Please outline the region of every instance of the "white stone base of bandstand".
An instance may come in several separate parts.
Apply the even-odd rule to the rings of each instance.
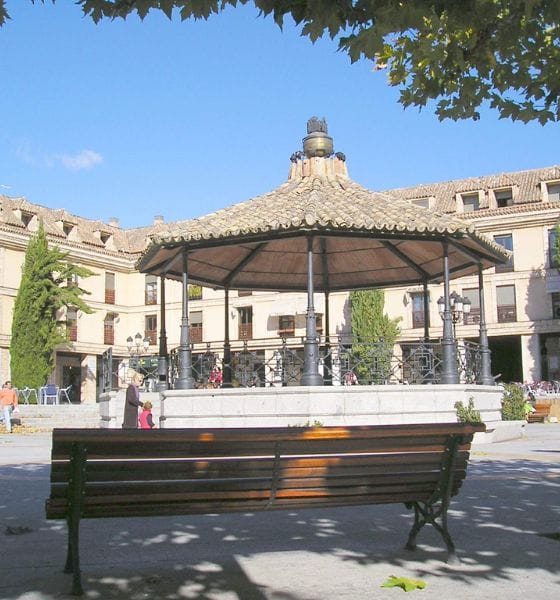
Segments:
[[[362,425],[457,422],[455,403],[461,400],[466,407],[471,397],[487,428],[486,434],[476,434],[475,443],[486,443],[522,437],[524,421],[505,422],[501,420],[501,403],[503,388],[499,386],[453,385],[379,385],[359,386],[236,388],[170,390],[159,393],[142,393],[140,399],[152,401],[154,420],[161,428],[259,427],[321,425]],[[124,408],[124,390],[103,395],[100,399],[101,427],[121,427]]]

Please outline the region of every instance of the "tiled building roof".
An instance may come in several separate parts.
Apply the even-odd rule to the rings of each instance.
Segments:
[[[469,224],[487,216],[519,214],[534,209],[537,203],[542,210],[555,206],[542,198],[541,182],[560,182],[560,166],[491,175],[375,192],[366,189],[348,178],[343,160],[309,159],[293,163],[289,180],[271,192],[215,212],[200,218],[172,223],[157,222],[144,227],[125,230],[114,224],[80,217],[61,209],[52,209],[28,202],[25,198],[16,198],[0,195],[0,228],[33,232],[42,218],[47,235],[56,240],[88,246],[97,251],[139,257],[151,240],[157,244],[188,240],[195,241],[266,233],[275,230],[286,232],[302,227],[347,230],[424,234],[434,232],[462,235],[474,231]],[[449,213],[456,213],[456,194],[482,192],[479,210],[449,217]],[[512,205],[501,208],[490,207],[488,191],[513,187],[515,191]],[[424,198],[433,198],[430,211],[414,206],[411,201]]]
[[[481,199],[480,208],[489,208],[489,190],[498,190],[512,187],[514,191],[513,204],[522,204],[542,202],[543,198],[541,188],[541,182],[560,181],[560,165],[550,167],[455,180],[445,182],[425,184],[404,188],[391,189],[385,192],[392,196],[409,200],[428,198],[434,198],[434,209],[449,213],[457,212],[455,200],[457,194],[484,191]]]

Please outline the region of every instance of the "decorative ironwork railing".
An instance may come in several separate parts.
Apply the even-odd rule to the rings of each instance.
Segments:
[[[357,341],[349,337],[334,336],[327,340],[321,337],[319,348],[319,371],[326,385],[391,384],[440,384],[442,366],[442,349],[440,341],[428,342],[402,342],[393,346],[380,342]],[[272,338],[231,342],[230,365],[224,362],[223,343],[191,344],[192,358],[192,376],[197,387],[217,387],[223,383],[225,371],[231,371],[231,385],[236,387],[279,386],[299,386],[304,370],[303,337]],[[464,383],[476,383],[481,371],[481,348],[477,343],[461,341],[456,344],[457,365],[460,381]],[[150,389],[154,388],[158,379],[158,359],[155,355],[128,358],[128,367],[142,373]],[[105,391],[119,388],[118,372],[120,359],[112,357],[112,347],[102,355],[102,379],[101,388]],[[178,353],[176,348],[171,351],[168,363],[170,388],[178,375]]]
[[[436,384],[440,382],[442,367],[442,351],[441,342],[403,342],[392,347],[382,342],[359,341],[342,337],[331,337],[329,341],[321,339],[319,349],[319,371],[326,385],[385,384]],[[192,356],[192,375],[197,387],[217,387],[222,381],[223,375],[229,367],[231,371],[231,385],[236,387],[275,386],[300,385],[304,368],[303,337],[275,339],[248,340],[231,343],[231,358],[228,366],[224,361],[223,345],[218,342],[208,342],[201,348],[196,344],[191,344]],[[457,364],[460,381],[464,383],[473,383],[477,381],[481,368],[481,353],[479,344],[466,341],[456,343]],[[178,372],[177,349],[170,352],[170,376],[171,388]]]

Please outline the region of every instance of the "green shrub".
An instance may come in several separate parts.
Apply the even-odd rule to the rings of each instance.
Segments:
[[[524,407],[525,404],[522,389],[518,386],[514,384],[505,384],[502,402],[502,419],[506,421],[517,420],[526,420],[526,413]]]
[[[468,402],[468,406],[466,408],[461,400],[456,402],[454,406],[456,410],[459,422],[466,423],[481,423],[482,419],[479,411],[475,409],[474,404],[474,399],[471,397]]]

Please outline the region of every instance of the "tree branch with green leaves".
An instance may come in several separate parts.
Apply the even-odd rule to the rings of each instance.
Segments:
[[[479,119],[481,106],[489,106],[502,118],[543,124],[560,121],[560,2],[553,0],[418,0],[411,2],[388,0],[76,0],[85,15],[97,22],[103,19],[126,18],[133,14],[143,19],[152,11],[162,11],[170,20],[176,15],[182,20],[207,19],[229,8],[252,3],[264,17],[270,16],[281,29],[288,17],[301,27],[301,34],[314,42],[325,36],[337,41],[339,50],[347,53],[353,62],[362,59],[371,60],[374,70],[386,72],[389,85],[400,89],[400,102],[404,107],[433,108],[439,119]],[[7,20],[6,0],[0,0],[0,26]]]

